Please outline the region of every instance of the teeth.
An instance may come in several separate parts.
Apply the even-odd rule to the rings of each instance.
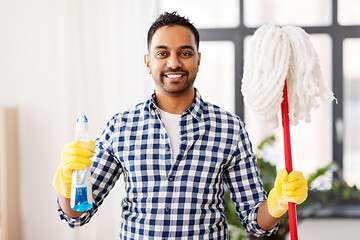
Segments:
[[[167,77],[172,78],[178,78],[182,76],[181,74],[177,75],[167,75]]]

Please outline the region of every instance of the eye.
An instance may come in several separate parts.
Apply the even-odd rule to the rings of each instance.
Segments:
[[[166,52],[160,51],[162,52],[157,52],[156,55],[157,57],[162,58],[166,57],[168,54]]]
[[[182,52],[179,54],[183,57],[188,58],[194,55],[193,54],[192,52]]]

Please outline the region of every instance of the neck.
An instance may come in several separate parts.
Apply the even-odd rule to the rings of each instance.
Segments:
[[[169,94],[165,92],[155,90],[156,98],[156,103],[160,109],[161,109],[166,112],[174,114],[181,114],[192,105],[193,102],[195,97],[195,92],[194,88],[191,88],[190,90],[180,94]]]

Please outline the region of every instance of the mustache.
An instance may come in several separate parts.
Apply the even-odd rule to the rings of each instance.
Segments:
[[[165,70],[160,72],[160,75],[163,76],[167,73],[176,72],[182,72],[186,74],[187,76],[189,73],[189,71],[185,70],[180,67],[179,67],[175,69],[171,68],[169,68]]]

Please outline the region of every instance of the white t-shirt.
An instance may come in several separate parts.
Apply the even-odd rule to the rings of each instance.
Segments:
[[[172,150],[172,163],[174,163],[176,159],[179,152],[180,146],[180,131],[179,126],[181,118],[181,115],[168,113],[160,109],[160,116],[165,126],[165,128],[170,139],[170,142]]]

